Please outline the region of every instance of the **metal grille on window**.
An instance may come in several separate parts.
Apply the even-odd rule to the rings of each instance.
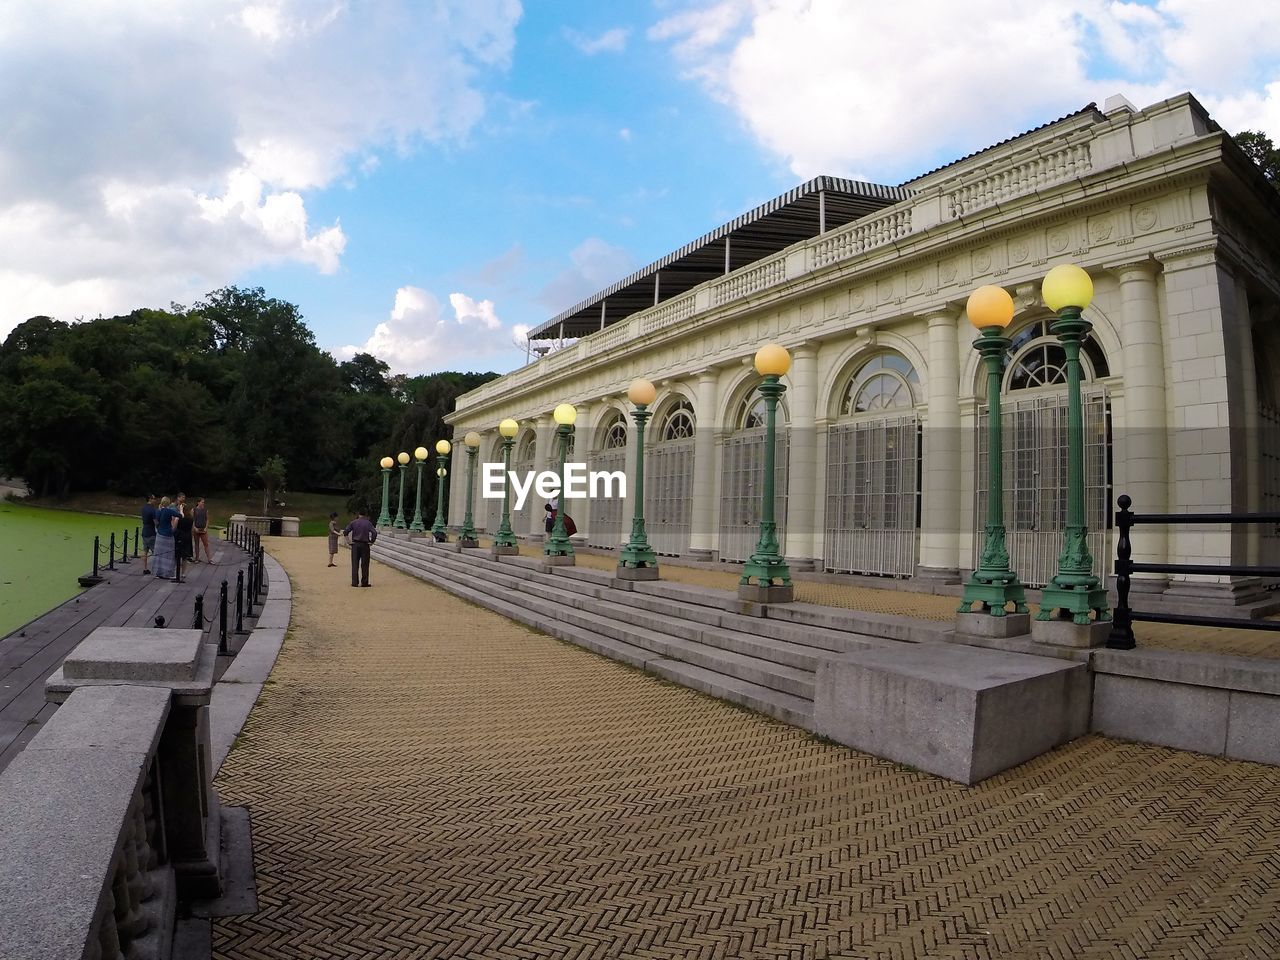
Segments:
[[[541,505],[531,488],[522,510],[516,511],[515,492],[513,488],[510,509],[512,530],[519,536],[526,536],[530,529],[532,515],[543,516]],[[517,443],[512,463],[512,469],[522,480],[535,470],[535,437],[530,433]]]
[[[852,422],[836,424],[828,429],[827,490],[824,539],[825,569],[841,572],[907,577],[915,573],[919,490],[920,426],[913,408],[920,379],[911,364],[899,354],[881,353],[865,362],[850,380],[842,398],[841,415],[854,418]],[[896,415],[884,415],[893,410],[904,411]]]
[[[653,549],[659,554],[678,555],[687,551],[691,527],[695,424],[692,406],[686,401],[681,401],[660,420],[652,445],[646,443],[645,498],[646,529]]]
[[[624,518],[625,500],[619,496],[609,497],[595,497],[589,501],[590,521],[588,540],[590,545],[611,549],[619,547],[626,539],[624,532],[630,532]],[[593,458],[590,470],[629,473],[629,463],[627,457],[627,425],[623,414],[618,414],[606,429],[603,446]]]
[[[918,491],[919,420],[913,413],[903,416],[870,419],[834,426],[828,430],[827,492],[824,566],[831,571],[905,577],[913,575],[916,559],[916,526]]]
[[[754,403],[748,398],[738,419],[743,429],[725,438],[722,452],[721,491],[718,548],[721,561],[746,562],[754,552],[759,536],[763,491],[766,432],[764,401],[757,397]],[[775,437],[775,489],[774,506],[779,544],[785,556],[785,544],[789,434],[784,425],[784,408],[780,406]]]
[[[1035,395],[1002,397],[1004,502],[1004,519],[1011,566],[1025,585],[1042,587],[1056,574],[1067,510],[1067,394],[1057,391]],[[1085,449],[1085,506],[1089,548],[1094,560],[1093,573],[1104,577],[1107,570],[1107,525],[1110,496],[1108,449],[1110,444],[1109,400],[1103,387],[1085,387],[1082,394]],[[987,505],[987,415],[985,406],[979,410],[976,443],[976,484],[974,564],[982,547]]]

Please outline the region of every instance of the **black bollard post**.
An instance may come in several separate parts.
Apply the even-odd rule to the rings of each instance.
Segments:
[[[109,537],[109,561],[107,569],[111,571],[115,571],[115,536],[113,531]]]
[[[235,631],[237,635],[243,635],[245,632],[243,622],[244,573],[243,569],[237,571],[236,596],[235,600],[236,614],[236,624]]]
[[[194,605],[192,629],[198,629],[203,630],[204,625],[203,604],[204,599],[203,594],[197,594],[194,600]]]
[[[1113,613],[1112,625],[1106,644],[1111,649],[1134,649],[1136,642],[1132,627],[1132,610],[1129,604],[1132,572],[1132,551],[1130,532],[1133,525],[1132,500],[1128,495],[1121,495],[1118,499],[1119,510],[1115,515],[1115,523],[1118,531],[1117,544],[1117,557],[1114,570],[1116,577],[1117,603]]]
[[[258,579],[257,588],[260,599],[265,589],[265,553],[263,548],[259,547],[257,552],[258,558]]]
[[[250,617],[254,617],[254,608],[256,597],[255,589],[256,575],[256,557],[251,556],[248,568],[248,574],[246,588],[246,616]]]
[[[100,551],[100,537],[95,535],[94,540],[94,555],[92,571],[92,577],[96,580],[99,576],[99,564],[98,560]]]
[[[218,653],[223,654],[228,653],[227,642],[228,616],[228,581],[224,578],[221,583],[219,605],[219,621],[220,625]]]
[[[121,563],[124,564],[129,564],[129,543],[128,530],[124,529],[122,536]]]
[[[134,546],[134,551],[133,555],[134,559],[138,559],[140,555],[139,553],[140,541],[140,527],[135,527]]]

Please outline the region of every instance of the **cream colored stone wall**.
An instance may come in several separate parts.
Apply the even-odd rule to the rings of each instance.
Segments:
[[[658,410],[677,392],[693,401],[699,424],[693,498],[700,517],[716,515],[720,450],[713,435],[735,415],[752,371],[745,368],[758,345],[775,340],[794,350],[786,401],[793,428],[812,430],[791,453],[789,510],[797,532],[786,553],[798,559],[823,557],[826,428],[837,420],[840,394],[858,364],[879,350],[896,350],[913,363],[920,377],[924,448],[920,566],[945,573],[972,565],[974,468],[971,442],[976,425],[978,362],[962,304],[976,286],[995,282],[1014,293],[1020,322],[1049,315],[1039,299],[1039,282],[1051,264],[1072,260],[1090,270],[1097,292],[1087,315],[1111,370],[1106,380],[1115,435],[1114,492],[1129,492],[1146,512],[1243,509],[1259,499],[1258,458],[1233,449],[1229,427],[1256,424],[1256,389],[1244,384],[1232,400],[1230,363],[1252,365],[1252,354],[1241,346],[1249,324],[1247,284],[1276,291],[1276,251],[1255,225],[1235,225],[1231,269],[1222,250],[1224,207],[1214,208],[1210,184],[1224,164],[1221,137],[1195,102],[1184,95],[1135,114],[1122,109],[1103,119],[1087,115],[993,149],[913,182],[914,197],[624,320],[464,396],[452,418],[456,431],[492,431],[503,417],[539,422],[539,467],[554,463],[549,412],[560,402],[578,403],[583,424],[596,424],[605,404],[616,404],[633,378],[643,376],[659,384]],[[1230,559],[1230,533],[1149,530],[1136,558]],[[715,549],[715,535],[705,529],[694,534],[690,549],[704,554]]]

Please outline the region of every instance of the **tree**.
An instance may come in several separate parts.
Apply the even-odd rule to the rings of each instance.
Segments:
[[[1280,191],[1280,151],[1274,145],[1270,138],[1261,132],[1244,131],[1234,136],[1235,141],[1249,158],[1257,165],[1265,177],[1276,189]]]
[[[275,502],[276,492],[284,487],[286,476],[286,465],[284,460],[277,455],[273,455],[257,468],[256,473],[264,485],[264,501],[263,514],[268,516]]]

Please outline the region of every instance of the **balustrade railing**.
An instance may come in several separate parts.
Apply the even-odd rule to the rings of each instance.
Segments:
[[[785,279],[785,257],[776,257],[757,266],[734,273],[713,285],[711,294],[712,304],[718,306],[782,283]]]
[[[809,249],[810,268],[815,269],[862,254],[867,251],[886,245],[911,234],[911,207],[903,207],[876,218],[851,224],[811,242]]]
[[[1090,148],[1088,142],[1068,145],[1000,169],[982,178],[949,191],[945,195],[947,214],[950,218],[960,217],[982,208],[1029,193],[1039,188],[1078,178],[1092,169]]]

